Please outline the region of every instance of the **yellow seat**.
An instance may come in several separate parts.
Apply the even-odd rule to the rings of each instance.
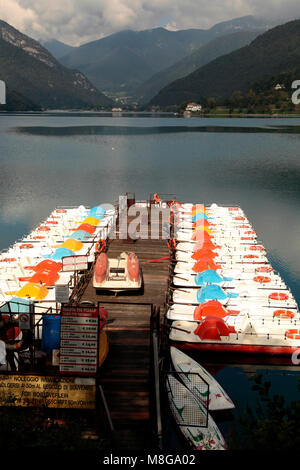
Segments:
[[[16,291],[16,296],[24,298],[31,297],[29,298],[33,298],[36,300],[43,300],[48,294],[48,290],[45,286],[35,283],[28,282],[25,286],[23,286],[17,293]]]

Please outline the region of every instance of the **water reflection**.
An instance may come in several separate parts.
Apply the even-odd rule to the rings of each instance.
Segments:
[[[263,133],[296,134],[300,134],[300,125],[289,126],[255,127],[223,126],[179,126],[152,126],[148,127],[120,126],[90,126],[60,127],[48,127],[40,126],[32,127],[28,126],[24,127],[18,127],[11,130],[19,133],[44,136],[56,136],[61,137],[65,136],[92,135],[146,135],[159,134],[182,133],[199,133],[203,132],[208,133],[223,133],[227,132],[232,133]]]

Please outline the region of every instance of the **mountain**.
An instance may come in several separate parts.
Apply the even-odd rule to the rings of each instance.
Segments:
[[[41,42],[41,45],[46,49],[58,60],[62,57],[70,52],[75,48],[62,42],[55,39],[51,39],[51,40],[45,42]]]
[[[133,96],[141,103],[148,103],[163,87],[172,82],[188,75],[200,67],[208,63],[218,57],[229,53],[250,43],[260,33],[256,32],[245,31],[243,32],[238,32],[225,35],[212,40],[202,46],[192,53],[173,65],[154,75],[150,79],[143,83],[133,92]]]
[[[193,29],[177,31],[170,31],[161,27],[142,31],[135,31],[129,30],[119,32],[98,40],[84,44],[76,48],[60,59],[65,66],[78,69],[83,73],[100,89],[106,90],[107,92],[129,94],[143,82],[149,79],[153,75],[174,64],[184,57],[190,54],[204,44],[213,39],[222,35],[240,31],[264,31],[270,27],[269,23],[249,16],[222,23],[207,30],[199,29]]]
[[[18,111],[22,112],[27,111],[41,111],[41,107],[37,104],[33,102],[33,101],[14,91],[9,91],[11,90],[7,89],[6,96],[6,104],[4,105],[0,105],[0,112],[3,111],[11,112],[12,111]]]
[[[6,82],[7,88],[20,94],[32,101],[40,104],[43,108],[56,109],[85,108],[108,106],[112,102],[96,89],[86,77],[80,71],[70,70],[63,66],[44,48],[36,41],[23,34],[8,24],[0,20],[0,79]]]
[[[300,65],[300,19],[276,27],[260,35],[249,45],[216,59],[187,76],[170,84],[164,88],[151,100],[149,104],[163,107],[177,105],[185,101],[200,101],[204,98],[213,97],[217,99],[223,99],[231,96],[234,91],[247,92],[254,83],[272,76],[293,71]]]

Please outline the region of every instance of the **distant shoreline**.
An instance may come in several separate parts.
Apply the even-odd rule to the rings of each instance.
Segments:
[[[23,116],[31,115],[48,116],[68,116],[73,115],[87,116],[127,117],[131,116],[132,117],[169,117],[189,119],[196,118],[208,118],[212,119],[225,118],[229,119],[236,118],[272,118],[276,119],[281,118],[300,118],[300,114],[293,114],[289,113],[285,114],[261,114],[257,113],[251,114],[242,113],[222,114],[194,114],[189,116],[185,116],[180,113],[171,112],[131,111],[114,112],[110,111],[74,110],[47,110],[43,111],[0,111],[0,116],[17,116],[15,115]]]

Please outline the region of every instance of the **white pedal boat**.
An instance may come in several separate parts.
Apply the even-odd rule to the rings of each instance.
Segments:
[[[185,385],[196,397],[199,401],[206,405],[208,399],[208,408],[210,411],[230,409],[233,409],[235,406],[229,396],[211,374],[201,365],[187,355],[175,347],[171,346],[170,349],[170,354],[175,371],[180,374],[179,376]],[[201,392],[201,387],[203,382],[201,378],[209,385],[209,393],[208,398],[206,392]]]
[[[268,264],[268,260],[265,256],[261,256],[257,258],[247,258],[241,262],[226,262],[222,261],[217,263],[212,260],[207,261],[207,269],[215,268],[224,271],[229,271],[238,270],[244,272],[255,272],[257,268]],[[193,263],[183,262],[176,262],[174,269],[174,274],[191,274],[196,273],[193,269],[197,262],[193,260]],[[220,266],[220,268],[217,267]]]
[[[172,322],[169,337],[170,341],[184,343],[187,348],[209,351],[217,351],[255,354],[292,355],[300,346],[300,334],[299,330],[293,328],[283,333],[276,332],[271,334],[267,328],[265,332],[257,332],[248,330],[240,333],[232,326],[228,326],[225,322],[220,319],[215,323],[211,320],[207,319],[201,323],[180,321]]]
[[[179,428],[194,450],[226,450],[226,444],[223,437],[214,420],[203,406],[186,387],[179,382],[176,378],[169,374],[166,379],[166,389],[170,408],[175,419],[179,426]],[[189,423],[192,416],[195,421],[198,416],[199,418],[199,426],[185,426],[184,423]],[[207,421],[207,428],[206,425],[206,419]]]
[[[209,300],[217,300],[224,305],[236,305],[243,299],[249,299],[254,303],[259,303],[260,305],[271,306],[279,306],[283,308],[297,308],[297,304],[289,290],[275,291],[271,289],[252,289],[248,291],[226,290],[226,292],[219,286],[214,285],[214,286],[209,285],[199,289],[190,288],[174,289],[172,296],[173,303],[198,305],[198,304],[203,303]]]
[[[238,263],[245,262],[245,260],[258,259],[256,258],[244,258],[246,256],[254,254],[254,252],[248,249],[244,250],[237,252],[232,252],[225,250],[213,253],[217,255],[212,258],[215,263]],[[186,252],[182,252],[176,249],[175,257],[176,261],[185,262],[190,264],[194,264],[198,261],[192,258],[191,254]],[[262,258],[266,259],[265,252],[260,251],[260,259]]]
[[[226,275],[217,273],[213,283],[217,284],[224,288],[230,288],[234,286],[239,286],[243,283],[242,287],[256,286],[257,284],[274,288],[287,289],[286,285],[279,275],[272,273],[268,273],[268,276],[255,273],[232,271],[227,271]],[[202,278],[195,274],[175,274],[172,279],[172,284],[176,287],[192,287],[197,288],[201,287],[210,282],[205,282],[205,278],[201,279]],[[270,281],[264,281],[263,278],[270,279]],[[258,281],[254,280],[258,278]]]
[[[300,327],[300,314],[297,308],[284,309],[254,304],[251,301],[247,303],[245,302],[238,303],[234,306],[228,308],[223,305],[223,312],[220,312],[220,308],[216,309],[210,308],[207,312],[204,307],[202,310],[192,305],[178,304],[174,304],[169,307],[166,313],[167,319],[174,321],[200,321],[207,316],[219,316],[231,324],[242,322],[245,318],[249,319],[260,326],[273,325],[285,325],[287,329]]]

